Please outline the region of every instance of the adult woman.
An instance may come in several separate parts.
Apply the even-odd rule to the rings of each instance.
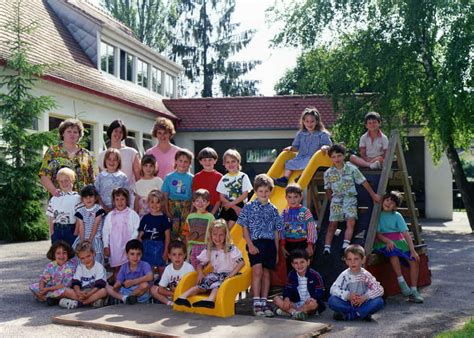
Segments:
[[[45,152],[39,174],[41,183],[48,191],[53,196],[59,196],[58,184],[56,177],[58,171],[63,167],[67,167],[73,170],[76,174],[76,180],[74,183],[74,191],[80,191],[83,186],[94,183],[94,174],[93,159],[88,150],[83,148],[78,144],[84,133],[84,128],[82,122],[76,119],[67,119],[61,123],[58,130],[61,142],[57,145],[51,147]]]
[[[110,140],[110,148],[114,148],[119,150],[121,157],[121,169],[127,176],[130,186],[133,187],[135,182],[140,178],[140,165],[139,154],[137,150],[133,148],[125,146],[122,142],[127,138],[127,131],[126,127],[121,120],[114,120],[109,126],[107,130],[107,134]],[[104,157],[105,151],[102,151],[98,157],[98,165],[101,171],[104,170]]]
[[[175,156],[176,153],[180,148],[170,143],[170,141],[176,132],[172,121],[166,118],[158,117],[155,122],[152,132],[152,136],[158,139],[158,144],[146,151],[146,154],[150,154],[154,156],[158,164],[158,172],[157,176],[164,179],[166,175],[174,170]]]

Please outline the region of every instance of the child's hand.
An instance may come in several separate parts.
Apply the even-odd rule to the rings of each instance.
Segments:
[[[133,280],[125,280],[122,284],[125,288],[129,288],[134,285],[134,284]]]
[[[381,202],[381,198],[378,194],[374,194],[372,197],[372,198],[374,202],[375,203],[379,203]]]
[[[325,153],[329,150],[329,146],[325,145],[324,145],[319,149]]]
[[[289,298],[285,298],[282,305],[282,310],[287,311],[285,312],[289,312],[291,310],[292,306],[292,304]]]
[[[289,256],[289,252],[283,247],[280,248],[280,249],[284,257],[287,258]]]
[[[259,251],[257,247],[256,247],[252,244],[248,246],[249,252],[250,254],[255,255],[259,253]]]
[[[308,245],[306,249],[306,251],[309,257],[312,257],[314,253],[313,246]]]
[[[285,151],[291,151],[292,147],[293,146],[289,146],[287,147],[286,147],[282,150]]]
[[[420,260],[420,258],[417,252],[415,251],[417,250],[413,250],[409,253],[411,253],[411,257],[415,259],[416,262],[419,262]]]
[[[110,257],[110,251],[109,247],[105,247],[107,248],[104,248],[104,256],[109,257]]]
[[[200,270],[198,273],[197,280],[197,284],[200,284],[204,276],[202,272]]]
[[[388,251],[390,251],[394,250],[395,246],[394,242],[390,240],[389,240],[387,244],[386,245]]]

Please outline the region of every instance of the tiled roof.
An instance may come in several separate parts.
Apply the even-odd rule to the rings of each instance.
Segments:
[[[178,131],[219,131],[242,130],[269,130],[294,129],[298,127],[301,113],[307,106],[315,106],[321,114],[321,118],[327,127],[331,125],[336,121],[336,115],[333,110],[330,98],[322,95],[310,95],[306,96],[285,96],[263,97],[259,96],[251,97],[219,98],[177,99],[164,99],[163,102],[167,108],[180,118],[178,126]]]
[[[24,39],[31,43],[31,50],[28,54],[31,63],[48,63],[59,64],[47,72],[46,80],[77,89],[130,106],[146,111],[151,112],[177,120],[176,116],[167,110],[159,97],[147,90],[105,74],[98,70],[92,63],[50,7],[45,0],[24,0],[22,9],[23,17],[27,23],[33,20],[38,23],[38,27],[32,34]],[[0,61],[9,57],[8,45],[4,42],[8,39],[13,39],[13,34],[6,32],[4,27],[7,22],[12,20],[14,11],[13,7],[14,1],[0,1]]]

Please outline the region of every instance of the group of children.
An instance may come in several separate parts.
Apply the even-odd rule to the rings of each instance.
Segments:
[[[405,222],[396,209],[401,200],[395,192],[381,198],[375,193],[357,167],[346,161],[345,148],[340,144],[333,145],[317,111],[313,108],[304,110],[301,119],[301,129],[289,150],[299,151],[297,157],[287,162],[283,177],[275,179],[275,185],[285,186],[288,206],[281,214],[270,201],[274,180],[265,174],[257,175],[252,186],[248,176],[240,170],[241,156],[235,149],[228,149],[222,157],[227,173],[223,176],[214,169],[218,156],[213,148],[203,148],[197,157],[204,170],[193,176],[189,171],[194,154],[183,148],[175,155],[175,170],[162,180],[156,177],[157,163],[152,155],[145,155],[141,162],[141,177],[131,189],[121,170],[120,152],[109,148],[104,157],[104,169],[94,184],[84,187],[79,194],[72,191],[75,173],[66,167],[57,173],[61,193],[49,201],[48,212],[53,245],[46,255],[51,261],[31,289],[38,300],[68,308],[75,308],[83,305],[102,306],[107,295],[116,300],[129,304],[148,302],[151,298],[168,305],[176,304],[187,306],[213,308],[219,286],[227,279],[237,274],[244,265],[243,253],[231,242],[230,231],[236,222],[242,226],[252,273],[253,312],[258,316],[274,317],[274,310],[267,300],[270,288],[270,273],[277,266],[280,249],[287,262],[288,280],[281,297],[275,297],[273,301],[279,315],[286,314],[297,320],[305,320],[309,314],[324,311],[324,286],[321,276],[310,267],[318,232],[312,213],[302,205],[303,191],[297,184],[287,185],[291,171],[304,168],[313,154],[319,150],[327,151],[334,165],[324,173],[325,188],[331,201],[329,222],[323,254],[330,254],[332,240],[339,221],[347,221],[342,253],[348,268],[337,279],[331,288],[328,306],[336,312],[333,318],[343,320],[366,319],[383,307],[383,289],[371,274],[363,268],[365,254],[362,247],[350,244],[357,215],[357,203],[355,183],[363,185],[376,203],[382,202],[383,210],[374,250],[389,256],[403,294],[416,302],[424,302],[417,289],[419,257],[415,250]],[[368,113],[365,122],[368,132],[361,137],[360,158],[352,154],[349,159],[352,163],[374,169],[381,168],[389,142],[380,130],[380,116],[376,113]],[[184,274],[197,270],[197,285],[180,295],[174,295],[175,288]],[[402,277],[399,257],[410,264],[411,288]],[[204,300],[191,304],[187,298],[193,294],[209,292]],[[114,273],[108,279],[104,264],[108,264]],[[256,198],[247,203],[247,196],[253,189]],[[212,265],[212,272],[204,275],[204,266]],[[72,259],[74,249],[78,259]]]

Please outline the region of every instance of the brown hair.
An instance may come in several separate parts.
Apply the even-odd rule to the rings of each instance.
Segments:
[[[114,154],[117,156],[118,161],[118,165],[117,170],[120,170],[121,168],[121,155],[119,150],[114,148],[108,148],[105,153],[103,163],[104,168],[107,168],[106,162],[111,155]]]
[[[126,139],[128,135],[127,129],[122,120],[114,120],[108,127],[107,132],[106,132],[109,139],[111,139],[112,131],[118,128],[121,128],[122,130],[123,135],[122,136],[122,141]]]
[[[350,244],[344,251],[344,257],[346,258],[349,252],[355,255],[359,255],[362,259],[365,257],[365,252],[364,248],[360,245],[356,244]]]
[[[187,248],[186,243],[180,240],[173,240],[169,243],[168,248],[168,254],[171,253],[172,249],[182,249],[186,258],[187,252]]]
[[[186,156],[191,163],[192,161],[194,156],[192,152],[189,150],[185,148],[182,148],[178,150],[175,155],[175,161],[176,161],[182,156]]]
[[[402,197],[400,192],[396,191],[392,191],[385,193],[385,194],[382,199],[382,201],[388,199],[392,200],[395,204],[397,208],[400,207],[402,201]]]
[[[56,240],[52,245],[48,251],[46,255],[47,258],[52,261],[55,261],[55,252],[56,252],[58,248],[62,248],[66,251],[68,258],[68,260],[72,258],[74,255],[73,249],[71,247],[68,243],[62,240]]]
[[[150,164],[154,165],[155,168],[154,173],[155,176],[158,171],[158,165],[155,156],[151,154],[146,154],[142,157],[141,162],[140,175],[144,177],[144,173],[142,167],[146,164]]]
[[[193,192],[192,196],[192,200],[193,202],[199,198],[201,198],[206,201],[210,201],[210,193],[208,190],[204,189],[197,189],[197,190]]]
[[[300,120],[300,130],[306,130],[306,128],[303,121],[306,116],[312,116],[315,118],[316,122],[315,130],[320,131],[326,132],[326,133],[330,134],[325,127],[322,121],[321,122],[321,117],[319,111],[314,107],[308,107],[306,108],[305,108],[301,115]]]
[[[64,137],[63,135],[66,129],[70,128],[71,127],[75,127],[78,129],[79,133],[79,139],[81,139],[84,133],[84,127],[81,121],[77,119],[71,118],[70,118],[61,122],[58,129],[60,140],[64,141]]]
[[[300,185],[296,183],[294,183],[287,185],[287,187],[285,189],[285,194],[286,196],[291,193],[296,194],[301,196],[303,195],[303,191]]]
[[[124,196],[126,199],[127,206],[129,206],[130,197],[130,193],[129,192],[126,188],[120,188],[113,189],[112,194],[112,202],[115,208],[114,201],[117,196]]]
[[[219,159],[218,158],[218,155],[215,149],[214,149],[210,147],[206,147],[199,151],[197,158],[198,160],[199,161],[206,158],[211,158],[215,160]]]
[[[163,130],[167,131],[170,135],[170,139],[175,135],[176,131],[172,121],[169,119],[162,117],[158,117],[156,120],[152,130],[152,136],[156,138],[158,130]]]
[[[254,180],[254,191],[255,191],[260,187],[266,187],[270,188],[270,192],[274,187],[274,183],[273,179],[266,174],[260,174],[256,176]]]
[[[368,120],[377,120],[380,124],[381,122],[381,117],[379,113],[375,112],[369,112],[365,115],[364,120],[364,121],[366,124]]]
[[[344,145],[342,144],[333,144],[328,150],[328,154],[330,157],[334,153],[338,154],[337,153],[345,155],[346,151],[346,149]]]

